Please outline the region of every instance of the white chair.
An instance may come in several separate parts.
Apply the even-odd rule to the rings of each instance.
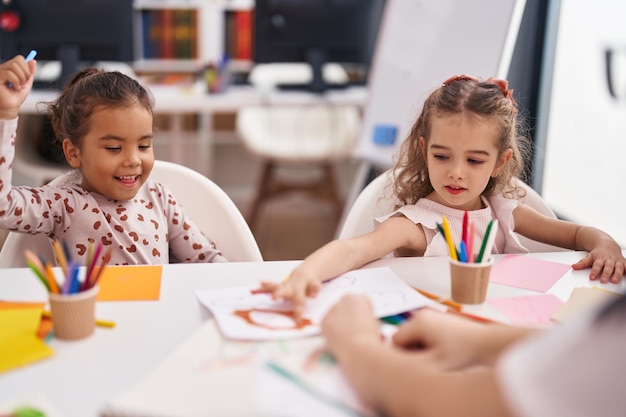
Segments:
[[[369,232],[374,229],[374,218],[382,216],[393,211],[396,201],[393,196],[391,185],[393,180],[391,171],[386,171],[378,176],[365,187],[357,197],[348,212],[337,236],[340,239],[352,238]],[[555,213],[536,191],[519,179],[517,184],[526,191],[526,196],[519,200],[548,217],[558,218]],[[529,239],[518,234],[521,243],[532,252],[545,252],[564,251],[569,250],[563,248],[546,244]]]
[[[243,216],[231,199],[223,190],[212,181],[199,173],[187,167],[175,163],[157,160],[151,174],[152,178],[168,186],[172,191],[188,216],[193,220],[196,225],[215,241],[225,257],[231,262],[254,261],[263,261],[262,256],[255,239]],[[9,232],[0,252],[0,268],[19,267],[26,266],[24,252],[27,248],[36,253],[41,254],[48,259],[54,259],[51,245],[47,236],[43,235],[30,235],[23,233]],[[71,172],[53,179],[50,184],[60,184],[66,181]]]
[[[237,112],[236,129],[246,148],[263,160],[262,172],[248,217],[249,223],[253,229],[261,205],[271,198],[283,193],[297,190],[309,192],[318,197],[328,199],[334,204],[338,220],[343,209],[335,171],[335,162],[350,156],[358,138],[361,121],[360,111],[356,106],[344,105],[332,105],[321,100],[299,106],[288,106],[277,104],[267,104],[244,107]],[[311,79],[311,71],[307,64],[258,64],[252,70],[249,77],[250,82],[263,94],[268,93],[279,83],[290,84],[305,83]],[[309,181],[289,179],[277,174],[279,166],[316,168],[322,171],[318,181]],[[338,64],[326,64],[323,70],[325,80],[332,83],[344,83],[348,81],[348,77],[344,69]]]

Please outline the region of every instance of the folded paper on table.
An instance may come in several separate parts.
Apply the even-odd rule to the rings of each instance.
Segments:
[[[7,301],[0,301],[0,310],[8,310],[21,309],[34,308],[38,309],[42,311],[46,303],[38,302]],[[36,333],[37,337],[43,340],[49,335],[52,330],[52,324],[50,319],[42,315],[38,329]]]
[[[492,298],[487,301],[494,306],[508,318],[511,324],[518,325],[552,325],[552,315],[564,304],[559,298],[552,294],[538,294],[526,296],[499,298]]]
[[[325,283],[316,297],[307,299],[303,319],[297,323],[292,319],[292,302],[272,300],[268,294],[251,294],[251,290],[258,286],[235,287],[195,291],[199,301],[210,310],[224,336],[228,338],[243,340],[272,340],[304,337],[319,334],[321,321],[327,310],[345,294],[356,293],[367,295],[371,299],[376,317],[384,317],[409,311],[429,305],[435,305],[433,301],[423,296],[406,283],[389,268],[385,267],[351,271]]]
[[[42,308],[40,307],[30,308],[4,309],[0,310],[0,352],[0,372],[27,365],[31,363],[48,357],[53,354],[53,350],[44,343],[36,336],[40,325]]]
[[[160,296],[160,292],[162,269],[162,265],[134,265],[132,266],[107,266],[104,270],[99,278],[100,291],[97,297],[97,301],[129,301],[158,300]]]
[[[510,254],[499,260],[493,265],[490,278],[490,282],[541,292],[545,292],[561,278],[566,273],[571,269],[570,265],[544,260],[522,255]]]
[[[610,291],[603,288],[595,287],[578,287],[573,289],[572,293],[566,302],[552,315],[552,319],[561,323],[586,310],[596,308],[602,304],[618,298],[621,294]]]

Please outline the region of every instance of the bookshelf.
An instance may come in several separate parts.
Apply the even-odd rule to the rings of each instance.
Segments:
[[[138,73],[194,73],[210,63],[218,65],[227,57],[230,71],[248,71],[252,64],[253,22],[254,0],[135,0],[133,4],[134,13],[135,69]]]

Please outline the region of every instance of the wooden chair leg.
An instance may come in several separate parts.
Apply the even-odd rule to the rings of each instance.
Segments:
[[[263,164],[262,172],[257,185],[256,194],[253,200],[248,216],[248,223],[251,230],[253,230],[256,223],[260,208],[265,201],[271,194],[275,164],[270,161],[265,161]]]
[[[324,181],[328,187],[329,197],[331,201],[335,208],[336,217],[336,221],[339,222],[343,211],[343,202],[341,196],[339,192],[339,186],[338,182],[336,169],[335,165],[331,164],[326,164],[323,168]]]

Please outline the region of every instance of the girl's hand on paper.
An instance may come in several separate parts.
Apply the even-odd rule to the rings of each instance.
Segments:
[[[252,290],[252,294],[267,293],[271,295],[274,300],[288,300],[292,302],[293,306],[294,320],[300,320],[304,311],[307,297],[316,297],[322,286],[322,282],[314,277],[302,274],[293,273],[280,282],[275,282],[263,281],[257,289]]]
[[[602,283],[619,283],[626,271],[626,259],[623,255],[621,249],[617,243],[612,240],[604,240],[595,246],[583,259],[572,265],[573,270],[578,270],[591,267],[591,271],[588,278],[593,281],[598,280]]]

